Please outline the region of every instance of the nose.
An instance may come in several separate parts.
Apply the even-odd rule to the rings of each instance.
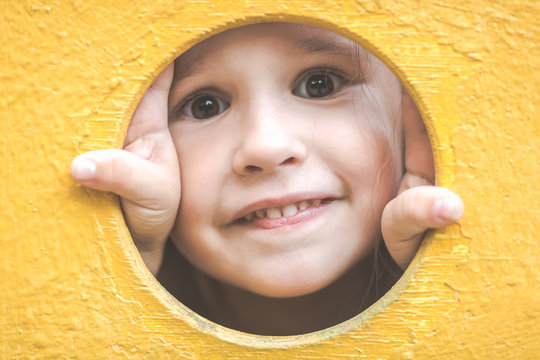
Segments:
[[[277,109],[283,108],[273,104],[264,107],[260,103],[251,110],[246,111],[242,118],[243,128],[240,143],[233,156],[233,171],[242,176],[258,173],[276,171],[282,167],[302,164],[307,154],[307,149],[297,129],[286,122],[293,120]]]

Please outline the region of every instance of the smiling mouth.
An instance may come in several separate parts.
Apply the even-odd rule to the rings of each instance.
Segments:
[[[241,225],[253,225],[257,227],[268,229],[277,227],[294,225],[298,223],[306,221],[314,216],[316,212],[336,200],[333,198],[327,198],[323,199],[316,199],[304,200],[292,203],[279,207],[272,207],[259,209],[251,212],[236,220],[234,223]]]

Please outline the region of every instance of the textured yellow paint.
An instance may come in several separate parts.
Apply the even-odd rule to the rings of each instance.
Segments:
[[[0,204],[0,284],[0,359],[62,358],[226,359],[245,358],[382,358],[493,359],[506,358],[533,359],[540,357],[540,250],[535,236],[538,232],[540,125],[537,114],[540,63],[539,4],[534,0],[492,1],[449,0],[309,1],[264,0],[224,1],[145,1],[119,0],[111,2],[72,0],[68,1],[12,0],[0,5]],[[145,268],[129,238],[116,197],[83,189],[71,180],[68,170],[71,158],[86,150],[120,146],[132,112],[150,82],[168,63],[194,43],[232,26],[270,20],[296,21],[323,26],[358,41],[386,61],[411,90],[425,117],[434,147],[439,184],[450,187],[462,196],[468,209],[461,224],[437,233],[427,240],[407,272],[390,293],[358,317],[331,329],[303,336],[277,338],[253,336],[224,329],[190,313],[159,286]]]

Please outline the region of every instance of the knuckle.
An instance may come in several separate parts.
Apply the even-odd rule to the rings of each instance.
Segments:
[[[402,215],[404,222],[409,223],[417,223],[422,217],[422,208],[424,205],[424,200],[418,191],[410,191],[401,199],[400,206]]]
[[[98,167],[97,178],[99,182],[106,191],[118,192],[126,182],[126,179],[129,179],[130,175],[130,168],[121,153],[115,150],[102,154],[98,162]]]
[[[121,188],[124,184],[130,180],[131,176],[131,169],[128,165],[128,162],[120,156],[115,156],[111,162],[110,171],[110,184],[113,189],[117,190]]]

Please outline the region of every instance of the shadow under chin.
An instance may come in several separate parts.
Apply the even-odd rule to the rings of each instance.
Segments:
[[[386,293],[400,277],[402,272],[389,255],[382,241],[380,248],[369,255],[328,286],[312,293],[300,296],[280,298],[263,296],[218,281],[202,272],[189,263],[169,239],[166,246],[162,265],[157,275],[157,280],[180,302],[201,316],[213,322],[232,329],[259,335],[283,336],[304,334],[324,329],[336,325],[352,318],[370,306]]]

